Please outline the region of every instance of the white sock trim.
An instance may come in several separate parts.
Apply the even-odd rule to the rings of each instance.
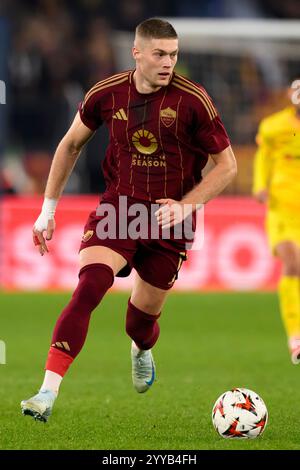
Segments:
[[[46,370],[43,383],[40,389],[41,390],[49,390],[53,391],[56,395],[58,394],[60,385],[63,378],[63,377],[56,373],[52,371],[48,370]]]

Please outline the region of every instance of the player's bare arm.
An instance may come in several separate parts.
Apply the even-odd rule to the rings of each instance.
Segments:
[[[220,153],[211,156],[215,164],[214,168],[204,177],[202,181],[183,197],[181,201],[176,201],[172,199],[159,199],[155,201],[158,203],[163,205],[156,213],[158,224],[162,226],[162,228],[167,228],[181,222],[193,211],[200,208],[204,204],[216,196],[230,183],[237,173],[237,166],[235,157],[231,146],[229,146]]]
[[[93,134],[91,130],[83,124],[78,113],[77,113],[73,122],[69,129],[57,147],[52,163],[45,191],[45,198],[41,213],[35,223],[33,229],[33,240],[39,251],[42,256],[49,251],[45,240],[51,240],[55,227],[55,223],[54,216],[58,199],[59,199],[83,147]],[[43,235],[46,230],[46,239]]]

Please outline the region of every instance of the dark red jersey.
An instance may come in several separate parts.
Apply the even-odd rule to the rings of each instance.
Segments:
[[[127,71],[98,82],[86,95],[85,99],[80,105],[79,109],[82,122],[92,130],[96,130],[104,121],[109,128],[110,139],[103,165],[103,170],[108,192],[129,196],[143,200],[154,201],[159,198],[170,198],[179,200],[201,180],[201,172],[207,161],[209,154],[217,154],[230,145],[228,136],[213,104],[207,93],[201,86],[175,72],[168,86],[162,87],[156,92],[148,94],[142,94],[137,91],[133,79],[133,71]]]

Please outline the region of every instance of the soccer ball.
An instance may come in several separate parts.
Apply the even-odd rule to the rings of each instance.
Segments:
[[[219,434],[224,438],[252,439],[257,437],[262,434],[266,426],[268,418],[268,412],[264,402],[257,393],[245,388],[235,388],[222,394],[216,401],[212,411],[212,420],[214,427]]]

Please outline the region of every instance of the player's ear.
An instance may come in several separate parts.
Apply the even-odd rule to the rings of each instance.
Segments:
[[[139,51],[137,50],[136,46],[133,46],[132,51],[132,55],[135,60],[138,58]]]

